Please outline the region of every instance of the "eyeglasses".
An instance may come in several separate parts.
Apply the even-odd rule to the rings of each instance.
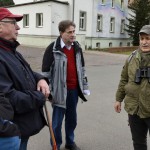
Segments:
[[[0,21],[1,22],[8,23],[16,25],[17,24],[16,20],[8,21],[10,20],[2,20],[4,21]]]

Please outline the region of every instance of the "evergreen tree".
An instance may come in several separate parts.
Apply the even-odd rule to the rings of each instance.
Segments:
[[[12,5],[14,5],[14,1],[12,0],[0,0],[0,7]]]
[[[129,25],[126,25],[126,29],[125,29],[128,33],[133,39],[133,44],[134,46],[138,46],[139,44],[139,40],[138,33],[142,27],[144,25],[145,25],[149,24],[150,20],[150,0],[134,0],[129,6],[129,8],[133,14],[130,13],[129,15],[130,17],[126,19],[129,21]]]

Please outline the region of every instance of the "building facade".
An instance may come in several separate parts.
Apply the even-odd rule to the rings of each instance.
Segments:
[[[114,47],[125,46],[131,46],[131,41],[128,35],[124,30],[125,24],[128,23],[126,19],[128,16],[128,0],[70,0],[66,1],[62,0],[56,1],[58,0],[29,0],[24,3],[20,2],[16,0],[17,2],[15,6],[10,6],[7,8],[14,13],[18,13],[24,16],[22,21],[18,23],[21,28],[18,40],[19,40],[21,44],[25,45],[43,47],[47,47],[50,43],[56,39],[59,34],[58,29],[58,23],[62,20],[69,19],[74,21],[76,25],[76,38],[80,43],[83,49],[90,49]]]

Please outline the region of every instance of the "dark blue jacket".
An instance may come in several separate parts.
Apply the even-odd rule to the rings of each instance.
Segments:
[[[4,93],[9,98],[14,110],[14,117],[13,121],[18,125],[21,132],[21,136],[23,137],[27,137],[33,135],[37,133],[43,128],[46,123],[43,112],[43,106],[45,102],[45,96],[39,91],[37,91],[37,82],[44,77],[37,73],[33,72],[29,65],[24,59],[21,54],[16,51],[16,47],[20,44],[17,42],[11,42],[0,38],[0,91]]]
[[[9,101],[10,100],[6,98],[4,94],[5,93],[0,93],[0,137],[6,137],[19,136],[20,134],[20,132],[17,126],[17,125],[12,122],[14,116],[14,112],[12,107]]]

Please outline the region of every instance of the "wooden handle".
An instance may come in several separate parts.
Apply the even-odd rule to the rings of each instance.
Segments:
[[[52,140],[52,144],[53,150],[57,150],[57,147],[55,138],[54,133],[52,127],[52,125],[50,117],[50,112],[49,114],[47,104],[45,101],[45,109],[47,120],[50,133],[51,138]]]

